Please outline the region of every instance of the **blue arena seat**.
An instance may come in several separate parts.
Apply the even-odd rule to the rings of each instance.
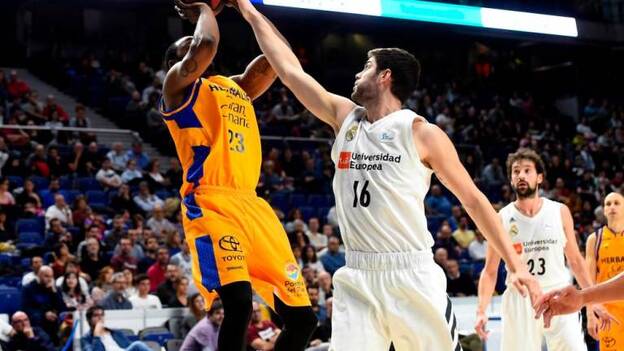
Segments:
[[[300,210],[304,221],[307,222],[310,218],[315,216],[317,215],[317,211],[316,208],[308,206],[302,206],[304,207],[300,207]]]
[[[11,315],[18,310],[21,309],[21,293],[19,289],[15,287],[2,286],[0,289],[0,313],[5,313]]]
[[[78,186],[78,189],[84,192],[91,190],[96,190],[101,192],[102,188],[100,184],[95,178],[89,177],[85,177],[83,178],[78,178],[77,182]]]
[[[291,208],[296,208],[304,206],[306,206],[307,201],[306,200],[306,196],[302,194],[298,194],[294,193],[290,195],[290,204]]]
[[[16,222],[16,231],[17,233],[26,232],[34,232],[43,233],[44,227],[39,220],[35,219],[21,219]]]
[[[48,178],[37,176],[32,176],[30,178],[34,184],[36,190],[43,189],[47,189],[49,185],[49,181]]]
[[[7,178],[9,181],[9,185],[10,189],[13,189],[18,188],[23,186],[24,179],[22,177],[18,176],[7,176]]]

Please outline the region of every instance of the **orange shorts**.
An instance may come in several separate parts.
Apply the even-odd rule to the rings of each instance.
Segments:
[[[274,294],[287,305],[296,307],[310,305],[304,281],[294,257],[284,229],[269,204],[252,192],[238,191],[233,189],[202,186],[184,198],[182,209],[183,224],[186,238],[191,253],[193,277],[209,308],[216,295],[215,289],[234,282],[246,281],[251,282],[253,289],[274,310]]]

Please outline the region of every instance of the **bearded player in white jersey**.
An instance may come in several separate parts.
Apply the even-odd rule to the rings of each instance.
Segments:
[[[521,149],[509,155],[507,161],[507,171],[517,198],[499,212],[505,231],[513,241],[517,254],[527,266],[530,273],[536,277],[542,289],[548,291],[566,286],[570,283],[570,273],[565,263],[565,259],[580,286],[584,288],[592,285],[589,273],[578,247],[574,231],[572,214],[566,205],[539,196],[539,187],[543,180],[545,172],[543,161],[537,153],[528,149]],[[501,351],[540,351],[544,337],[549,351],[587,351],[579,313],[556,317],[549,328],[544,328],[542,321],[535,320],[531,301],[510,288],[503,293],[502,310],[502,334]],[[501,256],[493,250],[487,250],[486,263],[479,282],[479,302],[475,329],[483,339],[487,338],[486,326],[487,320],[486,310],[494,291]]]
[[[433,239],[427,228],[423,202],[433,173],[458,197],[477,225],[511,267],[511,278],[515,286],[526,294],[528,288],[533,296],[541,294],[536,282],[514,253],[511,243],[487,198],[478,190],[463,167],[453,145],[445,133],[411,111],[402,109],[402,104],[416,87],[420,72],[420,65],[413,55],[401,49],[379,49],[371,51],[363,71],[357,74],[351,100],[330,93],[304,71],[296,57],[273,25],[247,0],[238,0],[239,11],[252,27],[260,47],[282,81],[313,114],[333,127],[337,137],[331,154],[337,169],[333,184],[340,227],[346,250],[347,265],[336,272],[333,278],[335,290],[330,350],[345,351],[357,350],[386,351],[392,342],[397,351],[447,351],[460,350],[454,313],[446,292],[445,276],[441,268],[434,263],[431,250]]]

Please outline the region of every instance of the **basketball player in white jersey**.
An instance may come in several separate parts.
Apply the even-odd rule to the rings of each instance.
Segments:
[[[539,196],[538,192],[544,176],[544,163],[538,154],[529,149],[521,149],[507,158],[507,170],[511,180],[511,185],[516,195],[516,200],[500,210],[499,214],[506,232],[513,242],[517,253],[527,266],[530,273],[536,277],[544,291],[556,289],[566,286],[570,283],[570,273],[565,264],[565,260],[582,288],[592,285],[588,270],[578,247],[574,231],[572,215],[566,205]],[[586,351],[580,315],[576,313],[555,318],[552,325],[545,329],[542,322],[534,318],[535,314],[530,300],[522,296],[512,289],[508,289],[503,293],[502,312],[502,340],[501,351],[540,351],[543,337],[545,337],[549,351]],[[479,282],[479,302],[477,316],[476,331],[484,340],[487,336],[485,329],[487,317],[485,312],[494,292],[501,255],[492,250],[487,250],[486,263]]]
[[[402,49],[379,49],[371,51],[363,71],[357,74],[352,98],[355,102],[328,92],[303,70],[299,62],[279,33],[265,17],[260,14],[248,0],[238,0],[240,12],[252,26],[260,47],[282,81],[313,114],[333,127],[337,137],[331,154],[337,168],[333,184],[340,227],[346,250],[347,265],[336,272],[333,278],[335,289],[332,322],[331,350],[344,351],[360,350],[373,351],[387,351],[392,341],[397,351],[449,351],[460,350],[454,314],[446,293],[445,275],[440,267],[434,263],[431,250],[433,239],[428,231],[423,202],[433,173],[457,196],[482,231],[511,267],[513,283],[526,294],[527,287],[535,296],[540,293],[536,282],[516,255],[489,201],[476,187],[460,162],[454,146],[444,132],[409,110],[402,110],[402,104],[415,88],[421,68],[415,57]]]

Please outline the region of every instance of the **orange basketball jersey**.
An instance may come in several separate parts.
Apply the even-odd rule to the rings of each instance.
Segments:
[[[624,233],[616,234],[606,226],[596,232],[596,264],[597,272],[596,279],[597,283],[601,283],[610,279],[624,271]],[[621,324],[611,323],[610,329],[599,331],[600,347],[600,351],[615,351],[624,350],[624,325]],[[624,321],[624,302],[604,303],[605,308],[620,321]]]
[[[194,189],[203,185],[254,191],[258,182],[262,157],[259,131],[252,102],[244,90],[231,79],[223,76],[209,76],[211,77],[198,79],[189,90],[183,104],[177,109],[168,111],[161,104],[161,112],[175,144],[184,173],[183,182],[180,192],[183,198]]]

